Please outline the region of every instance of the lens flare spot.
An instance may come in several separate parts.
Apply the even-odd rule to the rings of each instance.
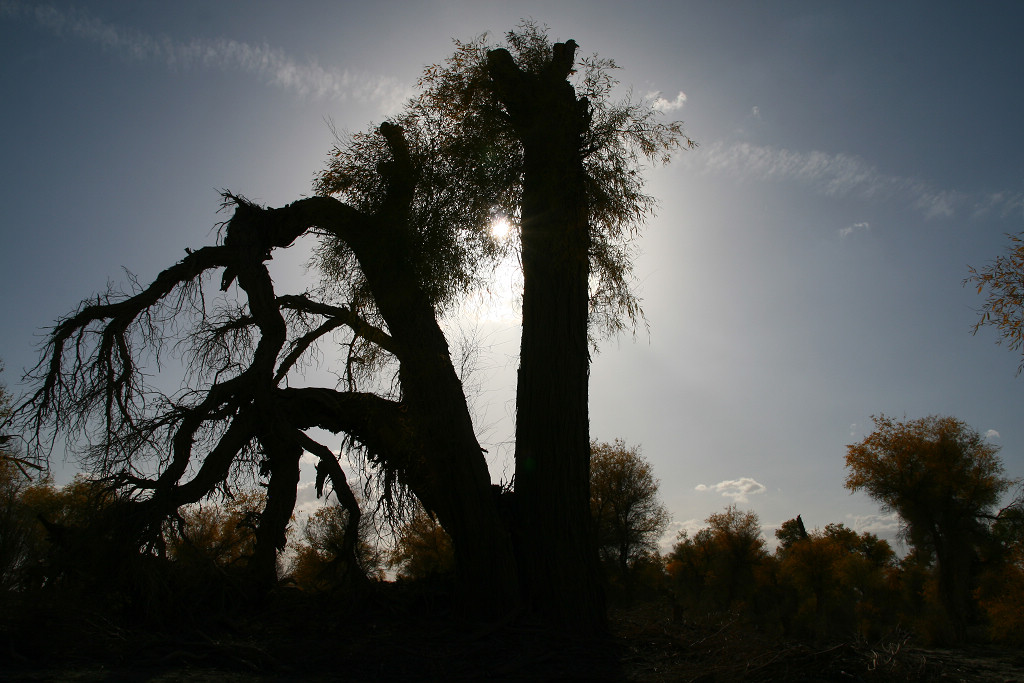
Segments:
[[[499,216],[492,219],[489,229],[490,233],[493,238],[500,241],[506,239],[510,234],[512,230],[512,225],[506,216]]]

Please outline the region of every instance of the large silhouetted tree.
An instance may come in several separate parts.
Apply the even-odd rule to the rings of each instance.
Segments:
[[[219,244],[192,251],[149,283],[89,299],[53,329],[36,373],[37,388],[20,410],[40,447],[59,430],[87,438],[85,464],[124,494],[118,499],[131,508],[134,540],[142,547],[159,533],[161,522],[181,506],[207,497],[240,471],[258,472],[267,490],[248,565],[253,583],[269,585],[295,499],[303,451],[318,457],[318,486],[329,480],[340,500],[353,500],[337,455],[306,432],[314,427],[344,436],[347,451],[359,451],[380,475],[386,502],[409,490],[451,535],[465,604],[501,614],[523,605],[553,623],[585,630],[602,627],[603,613],[589,513],[588,379],[591,335],[628,326],[641,312],[629,284],[631,238],[652,207],[639,170],[644,159],[660,161],[688,141],[678,123],[661,124],[647,102],[611,101],[611,61],[577,58],[575,42],[550,44],[541,28],[526,22],[496,49],[483,38],[460,44],[452,59],[426,69],[419,96],[400,115],[372,130],[340,139],[316,185],[316,195],[279,208],[261,207],[237,194],[223,193],[229,217]],[[517,399],[515,492],[511,504],[496,495],[439,319],[485,278],[489,266],[508,252],[518,252],[523,267],[523,330]],[[276,292],[266,261],[306,234],[316,239],[322,285],[299,295]],[[140,360],[175,343],[184,350],[190,380],[181,392],[169,396],[150,390]],[[333,338],[342,350],[341,382],[335,388],[291,385],[297,367]],[[487,227],[498,212],[517,223],[520,243],[503,245],[492,238]],[[223,298],[215,306],[203,284],[205,274],[219,272]]]

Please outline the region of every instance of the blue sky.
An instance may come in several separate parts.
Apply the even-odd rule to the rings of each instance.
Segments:
[[[991,332],[969,335],[981,298],[961,285],[969,264],[980,266],[1007,248],[1004,233],[1024,230],[1024,112],[1023,7],[1016,3],[840,2],[427,2],[415,3],[0,2],[0,93],[3,315],[0,346],[9,387],[33,361],[41,331],[87,296],[123,279],[122,266],[147,280],[184,253],[213,240],[221,187],[276,206],[308,193],[333,139],[327,120],[343,130],[360,130],[398,109],[424,66],[450,53],[452,39],[508,30],[525,16],[549,25],[552,37],[617,60],[620,79],[638,95],[652,95],[702,146],[648,175],[661,209],[646,228],[636,269],[651,332],[606,342],[594,361],[591,386],[592,435],[639,445],[653,464],[677,528],[692,528],[734,500],[772,526],[800,513],[811,527],[836,522],[891,535],[893,526],[869,499],[842,489],[844,447],[869,433],[871,414],[958,416],[1000,445],[1009,476],[1024,476],[1021,385],[1015,354],[996,346]],[[495,479],[506,475],[518,329],[505,315],[450,322],[484,342],[472,381],[481,437],[490,448]],[[279,285],[302,289],[304,253],[299,248],[274,261]],[[58,480],[73,471],[57,460]]]

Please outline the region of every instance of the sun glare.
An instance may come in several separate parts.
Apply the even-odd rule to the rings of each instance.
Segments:
[[[489,229],[492,237],[497,240],[502,241],[508,237],[513,227],[506,216],[496,216],[491,222]]]

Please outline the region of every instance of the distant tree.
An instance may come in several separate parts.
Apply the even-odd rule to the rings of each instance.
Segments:
[[[971,331],[976,334],[982,327],[995,326],[999,336],[997,343],[1006,345],[1011,351],[1024,351],[1024,232],[1016,235],[1008,235],[1010,242],[1007,255],[1000,255],[981,270],[968,266],[970,275],[964,280],[964,285],[976,286],[979,295],[988,290],[987,297],[981,309],[981,315]],[[1018,376],[1024,369],[1024,355],[1017,370]]]
[[[659,482],[653,475],[651,464],[641,455],[639,447],[627,447],[623,441],[617,439],[613,444],[591,441],[591,511],[596,525],[599,550],[604,561],[617,569],[619,574],[625,577],[633,563],[658,549],[658,543],[671,517],[658,495]]]
[[[705,522],[709,525],[698,531],[692,538],[685,532],[681,532],[678,540],[667,558],[667,570],[678,589],[692,603],[720,609],[731,609],[736,603],[748,603],[758,591],[758,571],[769,560],[758,517],[753,511],[740,511],[736,505],[730,505],[723,512],[710,515]]]
[[[32,472],[38,472],[42,469],[39,464],[19,455],[16,440],[17,436],[12,430],[13,399],[5,384],[0,383],[0,463],[8,463],[16,469],[27,479]],[[4,363],[0,360],[0,374],[4,369]]]
[[[435,517],[431,516],[423,507],[417,506],[409,519],[398,528],[395,545],[389,556],[389,565],[396,569],[399,578],[414,580],[435,576],[450,574],[456,565],[451,538]]]
[[[1001,510],[993,524],[987,546],[982,551],[986,561],[976,594],[989,619],[989,635],[997,641],[1024,645],[1024,486],[1021,486],[1012,502]]]
[[[123,543],[124,530],[131,527],[130,511],[117,491],[103,483],[80,474],[63,486],[55,486],[50,476],[39,477],[21,490],[20,501],[34,529],[37,553],[34,561],[32,584],[73,588],[98,597],[114,592],[126,593],[142,590],[145,583],[156,575],[146,576],[150,567],[138,552]]]
[[[21,583],[28,565],[33,562],[36,536],[35,529],[37,525],[21,499],[30,482],[24,467],[15,456],[12,436],[0,433],[0,590],[11,589]],[[0,384],[0,425],[4,425],[10,414],[10,397],[4,385]]]
[[[208,501],[183,508],[174,523],[169,524],[166,543],[168,556],[178,564],[221,568],[242,567],[248,562],[255,550],[255,532],[260,511],[265,503],[265,495],[261,490],[236,491],[222,503]]]
[[[896,511],[905,525],[905,535],[921,558],[933,557],[936,563],[939,597],[955,629],[960,633],[973,615],[972,593],[978,565],[978,548],[988,535],[1000,498],[1013,482],[1003,476],[1003,466],[997,455],[998,447],[985,441],[975,430],[956,418],[933,416],[916,420],[897,421],[883,415],[874,418],[875,430],[861,442],[847,446],[846,464],[848,471],[845,484],[851,491],[863,490],[882,505],[884,511]]]
[[[800,515],[795,518],[785,521],[774,533],[780,544],[779,551],[787,551],[791,546],[797,542],[808,538],[808,533]]]
[[[337,590],[360,584],[367,579],[379,580],[383,577],[384,557],[378,547],[370,542],[372,521],[369,516],[358,522],[357,537],[352,539],[353,529],[349,523],[349,511],[339,504],[331,503],[320,508],[306,520],[302,527],[301,537],[294,546],[294,557],[289,568],[289,574],[299,587],[306,590]]]
[[[23,586],[30,566],[41,559],[41,551],[39,523],[25,504],[23,496],[30,482],[11,460],[0,458],[0,591]]]
[[[786,616],[800,629],[815,635],[850,635],[855,631],[865,637],[881,632],[889,622],[885,617],[894,612],[889,608],[892,601],[887,589],[887,572],[895,568],[895,555],[888,543],[869,533],[859,534],[841,524],[829,524],[823,529],[796,536],[786,533],[803,522],[798,519],[785,522],[776,534],[782,542],[777,551],[780,581],[795,594],[794,613]]]
[[[612,61],[578,58],[574,40],[552,44],[543,28],[527,21],[497,46],[485,38],[459,44],[449,61],[425,69],[419,96],[400,114],[369,131],[341,138],[311,195],[279,208],[262,207],[237,194],[223,193],[229,217],[217,245],[192,250],[146,285],[133,279],[127,291],[90,297],[52,329],[34,375],[35,387],[22,407],[26,430],[44,450],[57,431],[74,435],[88,466],[124,491],[136,528],[120,535],[141,547],[150,542],[179,507],[201,501],[239,471],[261,478],[268,494],[255,529],[255,548],[248,567],[264,591],[274,584],[277,551],[285,544],[304,450],[317,457],[337,492],[348,488],[336,454],[308,433],[316,428],[345,436],[351,450],[361,451],[384,484],[386,501],[411,490],[452,537],[463,605],[505,614],[524,606],[553,625],[579,632],[603,630],[604,610],[589,509],[589,365],[591,336],[628,327],[642,315],[630,278],[633,236],[655,205],[643,186],[643,163],[666,161],[673,151],[693,145],[678,122],[664,122],[646,100],[613,100]],[[523,270],[522,333],[516,404],[515,503],[505,515],[492,489],[488,468],[440,320],[486,278],[497,256],[517,252]],[[266,266],[273,253],[306,236],[315,243],[323,286],[282,295]],[[150,388],[143,363],[170,346],[180,349],[189,372],[186,387],[172,395]],[[293,378],[316,351],[336,340],[340,383],[306,387]],[[512,243],[498,244],[488,229],[497,212],[516,222]],[[224,298],[207,297],[203,282],[216,272]]]

